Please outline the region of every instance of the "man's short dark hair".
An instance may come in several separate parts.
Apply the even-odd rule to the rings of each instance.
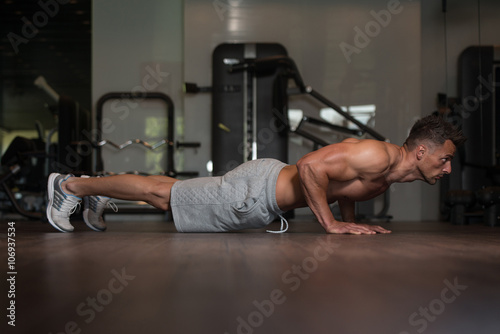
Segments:
[[[419,144],[424,141],[430,142],[438,146],[443,145],[446,140],[451,140],[456,147],[458,147],[466,141],[466,137],[464,137],[462,131],[454,127],[452,124],[441,117],[436,115],[429,115],[417,121],[413,126],[405,143],[408,147],[409,150],[413,150]]]

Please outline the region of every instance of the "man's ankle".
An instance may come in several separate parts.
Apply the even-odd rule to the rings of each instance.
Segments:
[[[77,196],[78,197],[74,191],[73,179],[76,179],[73,176],[68,178],[61,183],[61,187],[64,192],[69,195]]]

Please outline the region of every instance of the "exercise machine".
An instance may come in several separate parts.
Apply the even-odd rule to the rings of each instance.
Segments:
[[[280,68],[271,66],[261,71],[243,68],[239,71],[232,71],[242,60],[255,61],[259,58],[287,54],[286,49],[278,43],[225,43],[214,48],[212,60],[213,67],[212,88],[212,151],[213,175],[221,175],[244,162],[260,158],[271,157],[288,162],[288,132],[280,123],[279,117],[283,118],[284,115],[277,116],[273,111],[276,107],[279,112],[286,109],[287,99],[276,101],[273,97],[273,86],[276,80],[280,75]]]
[[[177,178],[196,177],[198,172],[182,171],[177,171],[175,167],[175,151],[179,149],[200,147],[200,143],[176,141],[174,137],[174,104],[168,95],[160,92],[145,92],[140,94],[129,92],[111,92],[102,96],[98,101],[96,107],[96,129],[90,138],[94,151],[92,174],[104,176],[120,174],[153,175],[162,175]],[[162,213],[162,211],[144,203],[134,203],[127,201],[115,201],[121,213]],[[146,161],[153,156],[154,166],[148,166]]]
[[[45,205],[46,181],[49,174],[53,172],[60,172],[65,173],[72,172],[77,174],[81,171],[88,171],[90,164],[90,154],[83,154],[80,143],[85,129],[90,128],[90,113],[70,97],[58,94],[47,82],[43,76],[39,76],[34,81],[34,85],[46,93],[52,100],[56,107],[50,109],[58,119],[57,126],[49,131],[46,136],[40,122],[34,122],[38,134],[37,138],[16,137],[1,158],[2,170],[0,177],[0,186],[10,203],[9,210],[13,210],[24,217],[38,219],[45,219]],[[52,139],[57,132],[58,140],[54,143]]]
[[[173,102],[168,95],[158,92],[149,92],[138,94],[130,92],[112,92],[104,95],[98,100],[96,110],[97,130],[92,139],[92,142],[95,149],[93,174],[102,175],[117,173],[148,174],[145,170],[136,170],[126,171],[122,170],[116,171],[111,170],[105,166],[105,160],[109,160],[109,156],[123,152],[130,148],[137,146],[142,147],[145,151],[149,151],[157,153],[165,153],[165,166],[158,174],[173,177],[190,177],[197,176],[198,172],[181,171],[177,171],[175,167],[174,157],[175,149],[186,148],[196,148],[200,147],[200,143],[194,142],[183,142],[175,141],[174,136],[174,106]],[[142,138],[128,138],[122,142],[116,142],[105,137],[115,131],[130,131],[134,128],[143,128],[147,126],[144,122],[147,112],[138,105],[145,101],[158,101],[163,103],[164,107],[164,112],[166,135],[154,143],[150,143]],[[124,127],[124,123],[110,124],[111,120],[103,116],[104,107],[108,102],[111,106],[111,112],[116,114],[119,111],[118,119],[126,121],[131,112],[139,115],[142,120],[143,124],[132,123],[130,128],[126,129],[117,129],[118,126]],[[114,150],[108,153],[108,158],[103,151],[103,147],[109,147]],[[116,103],[120,102],[128,101],[120,107]],[[109,129],[103,128],[103,120],[108,122],[104,126]],[[133,107],[122,109],[128,105]],[[133,123],[137,118],[132,118]],[[137,157],[133,157],[135,160],[140,159]]]
[[[273,112],[276,118],[280,120],[287,130],[312,141],[315,145],[315,149],[321,146],[325,146],[332,143],[327,142],[318,136],[313,132],[304,129],[306,124],[318,128],[327,128],[334,132],[338,132],[348,136],[353,136],[360,137],[367,134],[377,140],[386,141],[386,138],[345,111],[339,106],[315,90],[310,86],[306,86],[293,59],[285,55],[278,55],[269,57],[257,59],[245,59],[241,62],[232,65],[230,71],[235,72],[243,70],[256,72],[267,71],[271,68],[279,68],[279,74],[275,81],[273,89],[274,103]],[[351,129],[346,127],[335,125],[317,118],[308,116],[304,116],[296,128],[292,128],[290,125],[286,116],[287,104],[279,101],[287,100],[289,95],[304,95],[305,93],[330,108],[352,123],[356,125],[359,129]],[[383,194],[383,204],[379,213],[373,213],[374,209],[373,200],[365,202],[358,203],[358,219],[376,219],[389,220],[393,217],[387,214],[390,202],[389,191]],[[289,85],[290,80],[294,83],[294,87]],[[284,106],[285,108],[281,113],[279,108]]]
[[[270,157],[288,162],[288,133],[294,133],[312,141],[315,149],[331,144],[306,128],[325,128],[342,135],[359,137],[369,135],[375,139],[385,141],[386,138],[345,111],[310,86],[305,85],[295,63],[280,44],[270,43],[226,43],[218,46],[213,53],[213,72],[212,87],[199,88],[194,84],[186,84],[187,92],[212,92],[212,154],[214,175],[222,174],[246,161],[259,158]],[[304,116],[296,127],[291,127],[288,118],[288,104],[289,96],[307,94],[332,109],[358,128],[353,129],[333,124],[314,117]],[[373,214],[373,207],[362,214],[360,218],[373,219],[391,219],[387,214],[389,206],[389,191],[383,195],[383,207],[379,214]],[[290,86],[290,80],[295,86]],[[269,134],[265,138],[264,133]],[[262,140],[272,138],[266,141]]]
[[[454,224],[465,224],[470,221],[482,219],[485,224],[492,226],[498,225],[498,213],[500,213],[500,137],[498,133],[500,129],[500,92],[498,88],[500,75],[500,47],[490,46],[473,46],[465,49],[459,57],[459,78],[458,83],[460,103],[456,103],[450,106],[451,112],[447,117],[449,121],[460,127],[467,139],[463,147],[458,150],[452,166],[453,172],[443,191],[443,201],[450,211],[450,221]]]

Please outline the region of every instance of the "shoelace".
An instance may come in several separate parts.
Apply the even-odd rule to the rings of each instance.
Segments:
[[[111,200],[107,202],[106,206],[107,206],[112,209],[115,213],[118,212],[118,208],[116,204],[112,201]]]
[[[68,217],[76,211],[81,206],[80,202],[72,203],[69,202],[65,203],[63,202],[60,207],[59,212],[64,212],[68,212],[67,217]],[[73,204],[73,206],[69,206],[72,204]],[[67,211],[66,210],[69,208],[69,210]]]
[[[281,218],[281,227],[279,231],[266,230],[266,232],[271,233],[283,233],[287,231],[289,226],[287,220],[281,215],[278,216]],[[286,226],[284,229],[284,225]]]
[[[91,210],[96,213],[97,213],[98,205],[101,199],[106,198],[107,198],[106,204],[102,207],[101,206],[101,210],[103,210],[107,207],[111,208],[115,213],[118,212],[118,208],[116,204],[108,197],[102,197],[96,196],[90,201]]]

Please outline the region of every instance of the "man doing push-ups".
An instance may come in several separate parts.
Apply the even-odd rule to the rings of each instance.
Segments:
[[[369,200],[385,192],[392,183],[421,180],[433,185],[445,175],[451,173],[451,162],[457,147],[465,141],[461,132],[438,116],[427,116],[414,124],[407,139],[402,146],[369,139],[361,140],[350,138],[338,143],[329,145],[303,156],[295,165],[289,165],[273,159],[260,159],[246,162],[221,177],[205,177],[182,180],[164,176],[119,175],[106,177],[75,177],[71,175],[51,174],[48,183],[49,204],[47,208],[47,216],[51,225],[62,232],[70,232],[74,229],[69,220],[71,214],[83,198],[85,207],[83,214],[86,225],[99,232],[107,229],[101,215],[110,198],[137,201],[144,201],[161,210],[171,210],[176,229],[181,232],[219,232],[264,227],[287,211],[308,205],[327,233],[373,234],[391,232],[379,226],[355,223],[355,202]],[[328,205],[337,201],[343,221],[336,220]]]

